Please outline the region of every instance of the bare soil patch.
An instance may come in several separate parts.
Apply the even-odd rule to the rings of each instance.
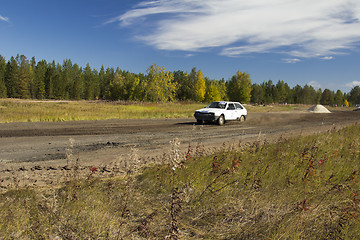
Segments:
[[[360,111],[335,111],[330,114],[317,114],[304,111],[293,111],[289,112],[261,113],[250,113],[245,123],[236,122],[230,122],[221,127],[214,124],[196,125],[194,118],[184,119],[119,120],[61,122],[17,123],[8,123],[0,124],[0,188],[4,190],[16,186],[40,186],[57,184],[74,176],[85,177],[91,174],[93,166],[97,168],[96,174],[106,176],[122,174],[131,165],[137,164],[141,165],[165,161],[168,157],[172,150],[171,141],[176,138],[180,143],[179,149],[181,156],[185,156],[188,151],[193,155],[208,154],[221,148],[233,145],[246,145],[257,139],[265,140],[270,142],[278,139],[327,131],[334,128],[341,128],[356,123],[360,120]]]

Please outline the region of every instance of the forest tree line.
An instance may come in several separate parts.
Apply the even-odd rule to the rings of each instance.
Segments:
[[[47,99],[98,100],[96,99],[118,101],[116,100],[157,102],[176,101],[188,101],[207,102],[223,100],[239,101],[243,103],[265,104],[276,103],[302,104],[345,105],[354,105],[360,103],[360,87],[356,86],[348,93],[342,93],[339,89],[335,92],[328,89],[323,90],[314,88],[308,85],[303,86],[297,85],[292,88],[281,79],[275,84],[271,79],[260,84],[251,83],[250,74],[239,71],[228,80],[215,80],[204,77],[202,71],[194,68],[189,73],[179,70],[174,72],[166,71],[164,67],[160,67],[155,64],[151,65],[145,74],[141,73],[137,74],[122,70],[103,66],[98,70],[91,68],[88,63],[84,68],[68,59],[64,60],[62,64],[53,61],[49,63],[44,60],[36,62],[34,57],[29,60],[24,54],[12,57],[7,61],[0,54],[0,98]]]

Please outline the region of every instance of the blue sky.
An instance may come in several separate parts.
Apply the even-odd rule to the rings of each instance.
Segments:
[[[37,61],[44,59],[61,63],[66,58],[84,67],[88,62],[92,68],[109,67],[116,67],[136,73],[145,73],[149,66],[154,63],[171,71],[181,70],[190,72],[193,67],[202,70],[204,75],[212,79],[231,78],[238,70],[249,73],[253,83],[259,83],[270,80],[274,81],[283,80],[291,86],[308,84],[317,88],[347,91],[360,83],[360,0],[209,0],[154,0],[150,1],[132,0],[13,0],[0,0],[0,54],[7,59],[18,54],[23,54],[29,58],[35,56]]]

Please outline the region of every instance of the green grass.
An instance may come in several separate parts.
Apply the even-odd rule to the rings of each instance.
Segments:
[[[360,239],[360,127],[355,125],[338,131],[332,130],[327,133],[291,139],[280,139],[274,144],[255,142],[249,146],[222,150],[214,154],[208,155],[194,146],[190,148],[187,156],[179,156],[175,144],[169,161],[164,164],[149,166],[137,171],[129,171],[126,176],[106,179],[92,178],[71,181],[55,189],[40,189],[34,188],[14,189],[0,195],[0,239],[101,239],[191,239]]]

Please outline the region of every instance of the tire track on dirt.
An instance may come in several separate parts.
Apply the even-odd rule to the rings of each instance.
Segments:
[[[84,176],[90,172],[92,166],[97,166],[102,174],[117,174],[124,170],[119,167],[119,162],[131,164],[135,161],[139,161],[143,164],[153,162],[157,159],[164,160],[171,150],[170,141],[176,138],[181,143],[179,147],[180,153],[185,155],[189,147],[209,153],[214,150],[222,147],[224,143],[229,144],[246,144],[260,138],[269,141],[275,141],[282,136],[287,138],[292,136],[305,135],[327,131],[333,128],[339,128],[356,123],[360,120],[360,112],[334,112],[330,114],[319,114],[300,112],[261,113],[254,113],[249,115],[245,123],[230,122],[221,127],[214,124],[196,125],[194,119],[161,119],[139,120],[118,120],[45,123],[14,123],[0,124],[0,186],[6,189],[16,184],[17,179],[22,179],[23,185],[46,185],[64,181],[75,168],[70,166],[67,154],[71,153],[71,162],[76,160],[79,165],[76,169]]]

